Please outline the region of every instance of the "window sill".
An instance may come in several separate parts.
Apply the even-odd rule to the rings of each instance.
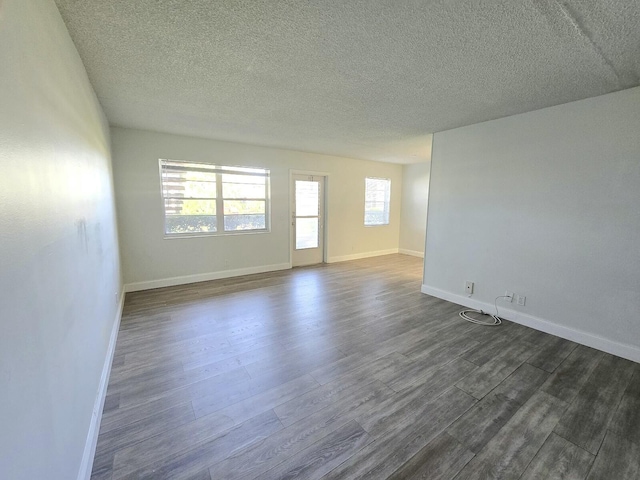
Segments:
[[[171,240],[193,238],[200,238],[204,237],[208,238],[215,237],[222,237],[244,235],[249,235],[270,234],[272,230],[268,229],[263,230],[237,231],[233,231],[221,233],[216,232],[214,233],[203,233],[205,232],[190,234],[178,234],[170,235],[164,234],[163,239],[167,240]]]

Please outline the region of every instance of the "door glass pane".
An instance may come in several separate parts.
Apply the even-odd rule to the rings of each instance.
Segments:
[[[296,216],[318,216],[319,210],[319,183],[312,181],[302,181],[296,180],[295,195],[296,193]]]
[[[296,249],[318,248],[318,218],[296,218]]]

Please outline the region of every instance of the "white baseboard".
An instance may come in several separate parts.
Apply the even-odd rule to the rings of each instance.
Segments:
[[[78,475],[78,480],[89,480],[91,476],[93,463],[99,434],[101,420],[114,354],[124,303],[125,293],[124,288],[119,295],[120,299],[116,313],[116,317],[112,329],[102,372],[93,410],[82,459]]]
[[[589,332],[560,325],[550,321],[501,306],[499,306],[499,313],[501,317],[519,324],[572,341],[636,362],[640,363],[640,348],[632,345],[620,343]],[[425,285],[423,284],[420,292],[433,296],[467,307],[488,312],[493,312],[495,308],[493,304],[485,302]]]
[[[392,249],[366,252],[355,254],[339,256],[330,257],[327,259],[327,263],[333,263],[354,260],[373,257],[379,256],[399,253],[399,248]]]
[[[400,248],[398,253],[417,257],[422,258],[424,258],[424,251],[419,251],[404,249]]]
[[[276,264],[213,272],[174,277],[126,284],[124,287],[126,292],[132,292],[151,289],[173,286],[200,282],[220,279],[281,270],[292,269],[290,262],[289,263]]]

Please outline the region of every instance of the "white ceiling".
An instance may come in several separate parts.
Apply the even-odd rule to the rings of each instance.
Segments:
[[[640,84],[640,0],[325,0],[56,0],[111,124],[115,125],[375,160],[410,163],[429,158],[431,133],[611,92]]]

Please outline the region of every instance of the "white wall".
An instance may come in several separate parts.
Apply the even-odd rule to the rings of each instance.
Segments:
[[[640,87],[598,97],[435,134],[432,162],[424,285],[423,291],[466,304],[482,305],[491,310],[494,298],[508,289],[527,296],[526,306],[510,305],[500,310],[506,317],[640,361]],[[476,290],[471,300],[462,295],[465,280],[474,281]]]
[[[81,464],[110,336],[118,313],[115,294],[121,288],[111,175],[108,127],[72,41],[52,0],[4,0],[0,5],[0,206],[0,479],[76,479]]]
[[[426,230],[430,167],[430,161],[413,164],[403,165],[403,182],[400,233],[400,252],[416,256],[424,256]]]
[[[289,267],[289,169],[328,172],[329,176],[327,188],[328,202],[328,250],[329,262],[358,256],[398,250],[402,180],[402,165],[343,158],[131,129],[112,128],[115,188],[119,221],[124,277],[128,289],[141,289],[250,272]],[[163,214],[158,163],[159,158],[267,168],[271,170],[271,232],[266,234],[249,234],[172,239],[164,239]],[[391,213],[389,226],[364,227],[364,185],[366,176],[391,178]]]

